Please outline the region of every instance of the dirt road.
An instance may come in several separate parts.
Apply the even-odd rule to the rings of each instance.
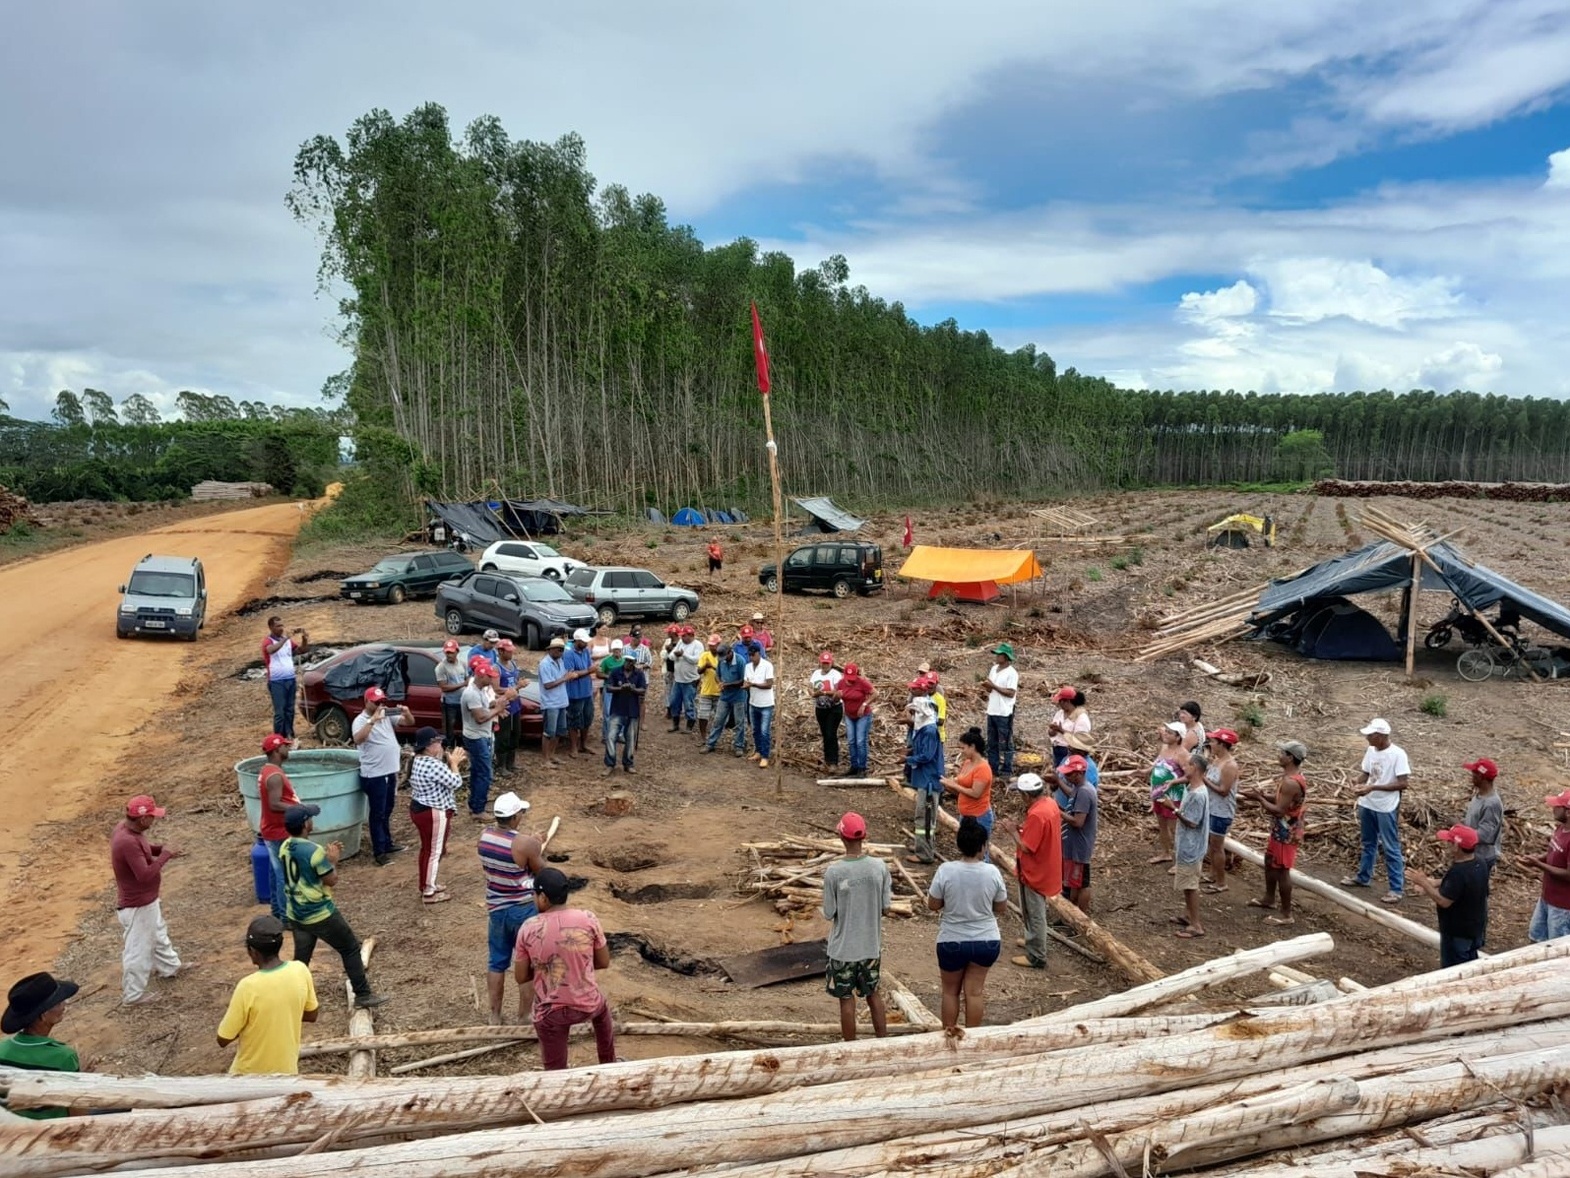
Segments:
[[[133,779],[119,767],[128,748],[171,739],[157,719],[179,696],[181,682],[202,652],[204,644],[152,639],[121,641],[114,636],[118,590],[139,558],[150,552],[200,556],[208,572],[208,625],[250,597],[287,563],[292,539],[306,516],[292,503],[235,511],[71,549],[0,570],[0,721],[6,731],[0,799],[0,942],[6,945],[11,976],[47,967],[76,932],[82,912],[109,880],[107,810],[130,793],[159,791],[159,780]]]

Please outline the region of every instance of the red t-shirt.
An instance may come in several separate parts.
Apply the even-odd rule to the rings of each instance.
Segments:
[[[273,812],[267,804],[266,782],[275,774],[282,777],[282,801],[285,807],[292,805],[299,804],[299,800],[292,788],[292,784],[279,766],[268,764],[262,770],[259,776],[259,789],[261,797],[261,810],[260,833],[263,840],[282,841],[290,836],[283,824],[283,812]]]
[[[114,828],[110,843],[112,867],[117,886],[117,909],[145,907],[159,898],[162,865],[170,858],[162,846],[150,844],[143,834],[133,830],[123,821]]]
[[[1062,815],[1057,803],[1049,796],[1043,796],[1030,806],[1019,838],[1018,870],[1022,884],[1045,896],[1060,896],[1062,888]]]
[[[1542,881],[1542,898],[1547,904],[1559,908],[1570,909],[1570,883],[1555,878],[1545,872]],[[1570,867],[1570,831],[1555,830],[1551,838],[1546,860],[1552,866],[1561,868]]]
[[[839,689],[846,717],[854,719],[860,718],[874,687],[869,680],[859,675],[846,675],[842,678]]]

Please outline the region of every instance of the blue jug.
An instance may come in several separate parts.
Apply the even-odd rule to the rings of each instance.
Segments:
[[[272,878],[272,870],[271,853],[263,840],[258,836],[250,853],[256,899],[257,903],[271,904]]]

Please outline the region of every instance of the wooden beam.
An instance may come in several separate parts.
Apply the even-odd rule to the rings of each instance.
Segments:
[[[352,986],[346,977],[345,986],[350,1008],[349,1035],[351,1039],[366,1039],[374,1034],[374,1022],[371,1010],[356,1006]],[[376,1075],[376,1058],[374,1050],[362,1049],[351,1050],[348,1064],[347,1077],[352,1080],[368,1079]],[[368,966],[377,940],[374,936],[362,942],[360,953],[362,965]]]
[[[1406,613],[1406,633],[1405,666],[1406,674],[1410,677],[1414,672],[1417,617],[1422,569],[1421,554],[1414,550],[1411,563],[1411,585],[1408,592],[1408,607]]]
[[[885,969],[881,973],[881,985],[888,993],[891,1000],[905,1018],[908,1024],[928,1030],[943,1030],[942,1020],[927,1008],[921,1000],[891,973]]]

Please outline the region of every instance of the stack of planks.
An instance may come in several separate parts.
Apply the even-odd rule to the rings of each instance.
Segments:
[[[198,501],[232,500],[264,497],[274,494],[274,489],[270,484],[259,482],[225,482],[213,480],[206,480],[195,485],[191,492],[191,500]]]
[[[1145,662],[1176,653],[1203,642],[1222,643],[1250,632],[1248,621],[1268,582],[1163,618],[1155,630],[1155,638],[1135,656],[1135,662]]]
[[[12,1178],[35,1178],[133,1167],[144,1178],[272,1178],[285,1158],[319,1178],[435,1178],[551,1174],[557,1178],[716,1174],[745,1178],[912,1174],[953,1178],[1048,1174],[1061,1178],[1167,1173],[1335,1178],[1451,1173],[1507,1178],[1570,1173],[1570,1117],[1556,1095],[1570,1083],[1570,942],[1570,937],[1300,1007],[1208,1010],[1196,1001],[1175,1014],[1115,1015],[1171,998],[1174,977],[1022,1024],[840,1043],[624,1062],[557,1072],[373,1081],[277,1076],[136,1078],[15,1071],[0,1072],[13,1106],[133,1110],[52,1120],[0,1122],[0,1171]]]
[[[744,878],[743,889],[772,900],[779,915],[816,912],[822,905],[823,868],[843,854],[843,848],[837,839],[807,838],[787,835],[776,841],[744,843],[741,849],[749,856],[750,866]],[[888,912],[892,915],[910,917],[923,909],[926,892],[900,861],[904,847],[894,844],[863,842],[863,852],[881,859],[888,865],[893,881],[893,901]]]
[[[7,533],[18,524],[36,525],[38,521],[31,515],[31,506],[26,498],[9,490],[6,486],[0,485],[0,535]]]
[[[1087,513],[1065,506],[1056,506],[1033,509],[1029,514],[1033,517],[1041,520],[1049,527],[1062,534],[1074,534],[1100,527],[1100,521]]]

